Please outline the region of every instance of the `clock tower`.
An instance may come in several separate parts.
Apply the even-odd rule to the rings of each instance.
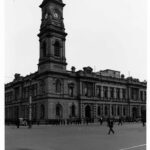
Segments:
[[[67,66],[65,55],[65,46],[66,36],[63,19],[63,7],[66,5],[61,1],[63,0],[43,0],[42,5],[41,3],[40,7],[42,10],[42,17],[41,22],[40,33],[38,34],[39,38],[40,46],[40,55],[38,67],[38,71],[41,73],[47,71],[56,71],[61,72],[66,71],[66,64]]]

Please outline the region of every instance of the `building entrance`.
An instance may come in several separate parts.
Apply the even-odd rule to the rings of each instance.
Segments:
[[[91,108],[88,104],[85,108],[85,118],[91,119]]]
[[[132,115],[133,119],[136,119],[138,116],[138,111],[136,107],[133,107],[132,110]]]

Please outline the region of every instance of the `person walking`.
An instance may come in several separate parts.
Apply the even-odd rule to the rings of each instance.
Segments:
[[[112,119],[109,119],[108,125],[109,129],[108,135],[109,134],[110,134],[111,131],[113,134],[115,133],[113,129],[114,123]]]

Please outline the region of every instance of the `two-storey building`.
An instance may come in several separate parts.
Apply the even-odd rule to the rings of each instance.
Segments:
[[[95,120],[102,116],[106,118],[109,117],[117,117],[121,116],[125,118],[128,117],[136,118],[146,114],[146,82],[141,82],[137,79],[130,77],[125,78],[119,71],[109,70],[109,69],[94,73],[92,67],[84,67],[83,70],[76,71],[75,67],[71,67],[71,71],[66,70],[65,43],[67,34],[64,27],[63,9],[65,5],[61,0],[44,0],[40,6],[42,10],[42,18],[39,36],[40,48],[40,54],[38,68],[37,72],[23,77],[19,74],[15,74],[15,77],[13,81],[5,85],[5,120],[15,120],[18,118],[29,118],[29,96],[32,95],[32,120],[41,120],[43,121],[57,119],[63,119],[78,118],[83,119],[87,118]]]

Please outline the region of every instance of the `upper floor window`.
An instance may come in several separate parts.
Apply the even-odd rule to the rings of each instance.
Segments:
[[[104,98],[108,98],[108,87],[104,87],[103,89],[104,91]]]
[[[32,85],[31,89],[32,93],[32,96],[36,96],[37,94],[37,84],[33,84],[35,85]]]
[[[5,94],[5,101],[11,101],[13,98],[13,92],[9,92]]]
[[[23,98],[28,98],[29,94],[29,86],[25,87],[23,89]]]
[[[122,89],[122,96],[125,100],[126,96],[126,89]]]
[[[93,95],[93,83],[84,82],[83,85],[83,95],[88,97],[92,97]]]
[[[43,94],[46,92],[46,86],[45,88],[46,85],[45,80],[41,80],[40,83],[40,93]]]
[[[56,41],[54,44],[54,54],[56,57],[60,57],[60,54],[61,46],[59,42],[60,41]]]
[[[56,93],[61,93],[61,82],[62,81],[58,80],[56,82]]]
[[[143,100],[143,91],[140,91],[140,99]]]
[[[69,96],[73,97],[73,96],[74,90],[73,92],[74,87],[70,86],[69,87]]]
[[[118,98],[119,100],[120,96],[120,89],[118,87],[116,90],[116,98]]]
[[[20,90],[19,92],[20,88],[18,87],[16,87],[15,90],[15,99],[17,100],[20,96]]]
[[[96,89],[96,95],[97,97],[101,97],[101,86],[97,86]]]
[[[134,100],[138,100],[139,92],[138,88],[131,88],[131,98]]]
[[[114,98],[114,88],[110,88],[110,97],[113,98]]]

